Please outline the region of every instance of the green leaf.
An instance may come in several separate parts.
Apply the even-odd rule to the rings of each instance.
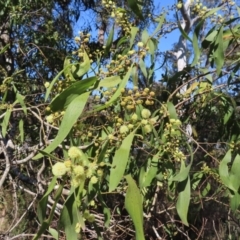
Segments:
[[[66,234],[67,240],[76,240],[80,238],[78,238],[78,234],[75,230],[76,224],[79,222],[78,219],[80,217],[78,213],[77,202],[75,198],[75,193],[73,192],[72,194],[67,200],[62,210],[59,222],[60,222],[60,226],[63,226],[65,234]]]
[[[191,166],[191,164],[189,164],[186,168],[185,163],[186,162],[182,160],[181,163],[181,167],[179,173],[176,174],[172,179],[170,178],[171,181],[176,181],[181,182],[185,180],[188,176]]]
[[[203,173],[201,172],[198,172],[194,173],[191,181],[193,191],[194,190],[196,190],[199,184],[203,177]]]
[[[177,115],[175,107],[172,102],[167,102],[167,106],[169,114],[169,118],[172,119],[178,119],[178,115]]]
[[[68,56],[68,57],[65,58],[63,67],[64,71],[64,73],[65,77],[70,79],[71,81],[75,81],[75,80],[72,73],[70,65],[71,67],[72,63],[71,62],[72,58]]]
[[[114,93],[110,100],[105,103],[104,105],[98,106],[94,109],[94,111],[98,111],[104,109],[108,107],[117,100],[120,95],[121,95],[121,91],[126,85],[130,77],[132,70],[132,66],[131,66],[127,73],[122,80],[119,85],[117,89]]]
[[[157,20],[159,23],[155,30],[154,31],[152,35],[153,36],[160,30],[163,24],[165,19],[166,13],[163,13]]]
[[[53,237],[54,239],[58,240],[58,232],[54,229],[50,227],[49,228],[48,230],[49,232]]]
[[[114,25],[113,25],[108,37],[104,53],[105,57],[106,56],[108,55],[113,42],[114,32]]]
[[[240,16],[240,9],[236,4],[237,11],[239,16]]]
[[[53,199],[54,199],[54,203],[51,209],[48,219],[43,221],[43,223],[42,223],[40,228],[37,233],[33,239],[34,240],[35,240],[39,239],[44,232],[45,232],[52,222],[52,221],[55,211],[57,204],[61,196],[63,188],[63,187],[62,183],[57,190],[57,191]]]
[[[1,126],[2,124],[2,136],[5,137],[6,135],[9,122],[9,120],[11,115],[11,111],[12,113],[11,109],[7,109],[2,123]]]
[[[116,48],[120,47],[123,43],[127,42],[130,40],[125,36],[123,37],[117,41],[117,43]]]
[[[136,240],[145,240],[143,228],[143,214],[142,197],[138,188],[135,182],[132,178],[131,175],[129,175],[125,176],[126,180],[127,180],[128,186],[125,198],[125,207],[129,214],[133,222],[135,228],[136,234],[135,232]]]
[[[97,80],[98,79],[94,76],[74,83],[66,89],[59,95],[55,97],[49,106],[53,112],[58,111],[60,111],[67,108],[70,103],[76,98],[83,93],[93,85]]]
[[[104,226],[108,228],[110,223],[111,217],[111,213],[109,208],[105,207],[104,207],[103,211],[104,215]]]
[[[112,166],[110,170],[109,185],[109,192],[112,192],[118,185],[124,175],[124,174],[127,164],[131,147],[135,132],[131,132],[122,142],[121,146],[116,151],[113,159]]]
[[[202,19],[197,25],[194,31],[193,36],[193,40],[192,40],[194,51],[194,58],[192,63],[191,66],[195,66],[198,63],[201,53],[200,49],[198,45],[198,39],[200,35],[205,19],[211,15],[212,15],[216,12],[222,8],[220,7],[216,8],[215,8],[209,11],[204,15]]]
[[[219,173],[221,181],[228,187],[230,186],[229,182],[229,178],[228,163],[232,162],[231,161],[231,150],[229,150],[226,154],[223,159],[220,163],[219,166]],[[235,191],[235,189],[231,189],[234,191]]]
[[[147,70],[144,62],[141,58],[139,61],[139,65],[142,72],[145,78],[147,79],[148,73],[147,75]]]
[[[218,31],[216,30],[211,31],[206,37],[205,40],[210,41],[208,42],[213,42],[215,39],[217,35]]]
[[[231,198],[230,196],[230,206],[233,211],[236,211],[238,208],[240,204],[240,194],[236,192]]]
[[[107,77],[100,81],[98,85],[97,89],[100,89],[102,87],[107,88],[111,88],[117,86],[121,81],[121,77],[119,76],[109,76],[111,77]]]
[[[40,201],[39,201],[37,209],[37,215],[40,222],[40,223],[44,223],[43,222],[46,216],[46,211],[47,207],[48,199],[49,194],[51,193],[55,186],[57,181],[57,178],[56,177],[52,177],[54,178],[50,181],[52,182],[48,185],[48,188],[46,192]]]
[[[24,123],[22,119],[21,118],[19,122],[19,126],[20,138],[22,144],[24,140],[24,127],[23,129]]]
[[[69,105],[64,115],[58,132],[57,135],[52,143],[46,148],[44,150],[47,154],[53,151],[67,136],[72,129],[72,127],[75,123],[82,112],[88,99],[90,92],[87,92],[75,98]],[[40,152],[32,159],[36,160],[42,157],[43,156]]]
[[[141,188],[148,187],[151,185],[152,181],[156,176],[159,168],[158,164],[159,162],[159,152],[155,155],[154,155],[151,161],[151,163],[150,168],[146,171],[145,176],[145,178],[141,186],[140,186]]]
[[[201,193],[201,196],[204,197],[208,194],[211,189],[211,186],[208,181],[207,184],[204,188]]]
[[[0,54],[2,54],[6,51],[8,51],[6,50],[10,47],[10,43],[6,45],[1,49]]]
[[[194,58],[192,63],[191,66],[195,66],[198,63],[201,53],[200,49],[198,45],[198,39],[201,28],[202,30],[202,25],[204,21],[203,20],[198,24],[197,25],[193,34],[193,40],[192,40],[194,52]]]
[[[224,117],[223,121],[224,119],[224,125],[227,124],[227,123],[233,114],[234,112],[234,108],[231,106],[229,106],[226,113],[225,113]]]
[[[130,46],[130,50],[132,48],[136,35],[139,29],[140,28],[135,27],[131,27],[131,31]]]
[[[54,87],[54,85],[61,75],[69,68],[71,68],[72,64],[70,64],[66,66],[63,70],[59,72],[55,78],[51,81],[50,85],[47,89],[45,96],[45,102],[49,100],[48,99],[53,87]]]
[[[235,192],[238,192],[240,185],[240,156],[238,153],[234,160],[231,168],[229,179],[231,185],[234,190],[235,188]]]
[[[16,97],[22,108],[24,113],[25,113],[26,116],[27,114],[27,110],[26,106],[24,102],[24,98],[26,98],[17,92],[16,95]]]
[[[76,79],[81,79],[82,76],[89,71],[91,64],[90,65],[90,60],[87,53],[85,52],[87,51],[84,51],[83,60],[84,61],[80,63],[76,63],[72,64],[71,68],[72,74]]]
[[[188,211],[190,200],[191,191],[190,186],[190,179],[189,176],[186,180],[180,183],[179,184],[180,191],[179,193],[177,202],[176,207],[178,214],[182,222],[187,226],[188,226],[188,221],[187,219]]]
[[[148,40],[150,41],[147,42],[147,45],[149,49],[149,53],[152,55],[154,55],[156,48],[157,47],[155,43],[152,38]]]
[[[219,75],[221,73],[224,62],[224,58],[223,41],[223,26],[222,26],[219,31],[217,36],[216,41],[217,48],[214,53],[214,57],[217,70],[217,74]]]
[[[145,44],[146,44],[149,38],[149,35],[146,29],[145,28],[142,32],[142,34],[141,41]]]
[[[139,19],[144,20],[143,15],[142,17],[142,13],[138,6],[137,1],[138,0],[127,0],[127,2],[130,8],[136,15]]]
[[[185,29],[183,29],[178,17],[178,14],[176,14],[177,22],[178,23],[178,27],[183,37],[191,42],[193,41],[191,39],[188,35],[184,30]]]
[[[133,66],[131,76],[132,74],[132,78],[134,86],[138,86],[138,68],[135,64],[135,66]]]
[[[53,155],[54,154],[47,153],[44,151],[40,149],[38,151],[44,156],[46,156],[52,159],[55,159],[57,161],[63,161],[61,159]]]

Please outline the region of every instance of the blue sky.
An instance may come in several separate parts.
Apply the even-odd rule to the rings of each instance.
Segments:
[[[178,29],[168,34],[160,39],[159,49],[163,52],[167,51],[172,49],[173,44],[177,42],[180,35],[180,33]],[[90,22],[95,22],[95,18],[94,13],[93,15],[91,11],[85,11],[87,12],[82,12],[80,17],[74,28],[74,35],[77,36],[84,25],[87,26]],[[155,12],[156,15],[160,14],[162,8],[168,9],[168,6],[170,6],[174,5],[176,1],[174,0],[163,1],[155,0],[156,9],[161,9],[159,10],[160,12],[159,13]],[[168,19],[173,20],[174,18],[172,14],[176,14],[175,13],[174,11],[170,11],[171,14],[167,16]],[[97,36],[97,31],[94,33],[96,26],[92,26],[93,30],[92,34],[92,38]],[[159,71],[154,74],[161,76],[160,75],[162,72],[161,68]],[[161,62],[158,63],[161,64]],[[158,77],[159,76],[155,77],[158,78]]]
[[[76,24],[74,28],[74,35],[78,35],[78,33],[82,27],[83,26],[86,24],[87,26],[87,23],[92,22],[93,16],[90,11],[86,11],[88,12],[82,12],[80,18]],[[166,39],[165,38],[161,39],[162,44],[161,45],[161,49],[164,50],[162,51],[171,49],[172,45],[176,42],[176,38],[178,40],[179,35],[179,31],[178,30],[168,35]],[[177,1],[173,0],[163,1],[155,0],[155,2],[156,6],[160,6],[160,8],[164,8],[167,9],[167,7],[173,5]],[[96,26],[93,26],[93,30],[95,27]],[[171,15],[170,16],[171,18]]]

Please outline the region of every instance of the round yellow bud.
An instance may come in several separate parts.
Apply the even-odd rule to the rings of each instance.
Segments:
[[[80,176],[84,175],[84,167],[79,165],[77,166],[75,166],[73,170],[73,171],[76,176]]]
[[[98,178],[96,176],[92,176],[90,180],[90,181],[92,184],[96,184],[98,182]]]
[[[65,175],[68,169],[67,168],[63,162],[58,162],[52,166],[52,171],[53,175],[57,177],[61,177],[61,176]]]
[[[52,114],[48,116],[47,115],[46,119],[48,123],[53,123],[54,118]]]
[[[143,91],[147,93],[150,91],[149,88],[145,88]]]
[[[143,109],[141,112],[141,114],[142,118],[146,119],[150,117],[151,116],[151,112],[147,109]]]
[[[95,219],[94,215],[90,214],[90,215],[87,220],[91,223],[95,221]]]
[[[137,45],[138,47],[142,48],[144,46],[143,42],[138,42]]]
[[[144,119],[142,119],[141,122],[141,124],[145,125],[148,124],[148,120]]]
[[[182,3],[180,1],[177,5],[177,8],[180,9],[182,8]]]
[[[71,168],[72,164],[71,160],[69,159],[67,160],[65,160],[64,163],[67,169],[69,170]]]
[[[80,37],[76,37],[74,38],[75,42],[79,42],[80,41]]]
[[[155,95],[156,94],[152,91],[148,94],[150,94],[150,96],[154,97]]]
[[[128,128],[131,129],[135,128],[134,127],[134,125],[132,124],[128,124]]]
[[[44,109],[48,112],[52,110],[51,109],[48,105],[48,107],[45,108],[47,109]]]
[[[109,134],[108,137],[109,140],[114,140],[114,135],[113,134]]]
[[[46,87],[44,88],[48,88],[50,85],[50,83],[49,82],[45,82],[44,86]]]
[[[83,152],[78,148],[74,146],[72,146],[68,151],[68,156],[73,159],[80,158],[83,156]]]
[[[129,129],[126,125],[122,125],[120,128],[120,133],[122,134],[126,134],[129,130]]]
[[[149,133],[153,130],[152,129],[151,125],[148,124],[144,126],[144,129],[145,133]]]
[[[127,53],[130,55],[133,55],[135,52],[135,50],[131,50]]]
[[[102,169],[98,169],[97,171],[97,175],[98,177],[102,177],[103,175],[103,170]]]
[[[134,121],[134,122],[138,120],[138,116],[135,112],[131,117],[131,120]]]

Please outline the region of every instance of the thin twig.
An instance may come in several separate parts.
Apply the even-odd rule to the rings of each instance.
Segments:
[[[5,160],[5,169],[3,174],[0,180],[0,188],[1,190],[3,183],[4,185],[5,179],[6,179],[8,174],[10,170],[10,163],[6,147],[5,146],[2,135],[0,133],[0,143],[2,147],[2,150],[4,154]]]

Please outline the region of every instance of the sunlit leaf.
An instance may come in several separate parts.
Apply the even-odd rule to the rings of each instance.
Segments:
[[[24,99],[25,97],[17,92],[16,97],[16,98],[20,104],[22,108],[24,113],[25,113],[26,116],[27,114],[27,108],[24,102]]]
[[[164,22],[166,14],[164,12],[157,20],[159,23],[155,30],[154,29],[153,35],[155,35],[161,28]]]
[[[146,29],[144,31],[143,29],[141,40],[144,44],[146,44],[149,38],[149,35]]]
[[[232,189],[235,189],[235,193],[236,191],[237,193],[240,186],[240,156],[238,153],[234,160],[231,168],[229,179],[230,183],[232,187]]]
[[[100,81],[98,85],[97,89],[100,89],[102,87],[107,88],[116,87],[122,80],[120,76],[110,76],[112,77],[107,77]]]
[[[11,109],[7,109],[5,115],[3,119],[3,121],[1,125],[2,125],[2,136],[5,137],[7,133],[7,130],[10,118],[12,112]]]
[[[57,178],[55,177],[53,177],[49,185],[48,184],[48,188],[46,192],[42,198],[39,202],[37,210],[37,215],[40,222],[40,223],[44,223],[43,222],[46,217],[46,212],[48,200],[49,195],[53,190],[56,184],[57,180]]]
[[[78,234],[76,231],[76,224],[80,222],[79,221],[80,214],[78,214],[77,202],[75,198],[75,194],[73,193],[72,193],[65,203],[59,220],[60,224],[64,229],[65,235],[66,233],[67,240],[76,240],[80,238],[78,238]]]
[[[116,101],[121,94],[121,90],[125,87],[130,77],[132,70],[132,66],[131,66],[127,73],[121,81],[117,89],[114,93],[112,97],[104,104],[100,106],[96,106],[94,110],[95,111],[99,111],[106,108]]]
[[[189,207],[190,201],[191,192],[190,183],[190,179],[189,176],[186,180],[180,183],[179,184],[178,188],[179,188],[178,200],[177,201],[176,208],[179,216],[182,222],[187,226],[189,225],[188,222],[187,218],[188,214]]]
[[[223,64],[224,64],[224,59],[223,42],[223,26],[222,26],[219,31],[216,39],[216,43],[217,47],[214,53],[214,57],[216,65],[217,71],[218,76],[221,73]]]
[[[20,139],[23,144],[24,138],[24,123],[23,119],[20,119],[19,124]]]
[[[62,143],[62,142],[67,136],[71,130],[73,125],[81,114],[84,108],[90,94],[90,92],[87,92],[75,98],[69,105],[64,115],[58,132],[57,135],[54,140],[48,147],[43,150],[48,153],[49,153],[53,151],[58,145]],[[35,160],[41,158],[43,155],[40,153],[33,158]]]
[[[58,240],[58,236],[59,238],[58,233],[55,229],[54,229],[50,227],[49,228],[48,230],[49,232],[53,237],[54,239]]]
[[[134,42],[136,35],[139,29],[140,28],[135,27],[131,27],[131,34],[130,43],[130,47],[131,49]]]
[[[178,114],[177,116],[176,110],[172,102],[167,102],[167,106],[169,114],[169,118],[174,119],[178,119]]]
[[[139,65],[142,72],[145,78],[147,79],[148,74],[147,71],[144,61],[141,59],[139,61]]]
[[[89,71],[91,64],[90,65],[90,60],[87,53],[85,52],[87,51],[84,51],[83,58],[83,62],[77,63],[72,64],[71,71],[72,71],[72,75],[73,75],[75,79],[81,79],[82,76]]]
[[[145,187],[149,187],[151,184],[153,180],[156,176],[159,169],[158,162],[159,164],[159,153],[157,154],[152,157],[151,164],[149,168],[146,172],[145,174],[145,178],[143,182],[142,181],[142,185],[140,185],[141,188]]]
[[[240,194],[237,192],[235,192],[233,196],[230,197],[230,206],[232,210],[232,211],[236,211],[238,208],[240,204]]]
[[[128,186],[125,198],[125,207],[127,210],[130,216],[133,221],[135,229],[135,234],[136,240],[145,240],[143,228],[143,214],[142,197],[138,188],[135,182],[132,178],[131,175],[129,175],[125,176],[126,180],[127,180]]]
[[[224,184],[228,187],[230,186],[229,181],[229,176],[228,163],[232,162],[231,161],[231,150],[229,150],[226,154],[225,156],[220,163],[219,168],[219,172],[220,178]],[[232,189],[233,191],[236,189]]]
[[[76,83],[71,84],[71,86],[67,88],[61,93],[55,97],[49,106],[53,112],[60,111],[66,109],[73,100],[78,97],[91,87],[97,80],[97,78],[95,77],[91,77],[80,81],[74,82]]]
[[[109,53],[110,49],[112,46],[114,34],[114,25],[113,25],[108,37],[107,42],[105,46],[104,54],[106,57]]]
[[[127,0],[127,2],[132,11],[134,12],[139,19],[144,20],[142,14],[141,9],[140,11],[139,7],[137,3],[137,0]]]
[[[121,146],[117,149],[113,158],[112,166],[110,170],[109,185],[109,192],[112,192],[117,187],[124,175],[124,174],[127,164],[129,158],[129,154],[131,149],[131,147],[135,132],[131,132],[122,142]]]

